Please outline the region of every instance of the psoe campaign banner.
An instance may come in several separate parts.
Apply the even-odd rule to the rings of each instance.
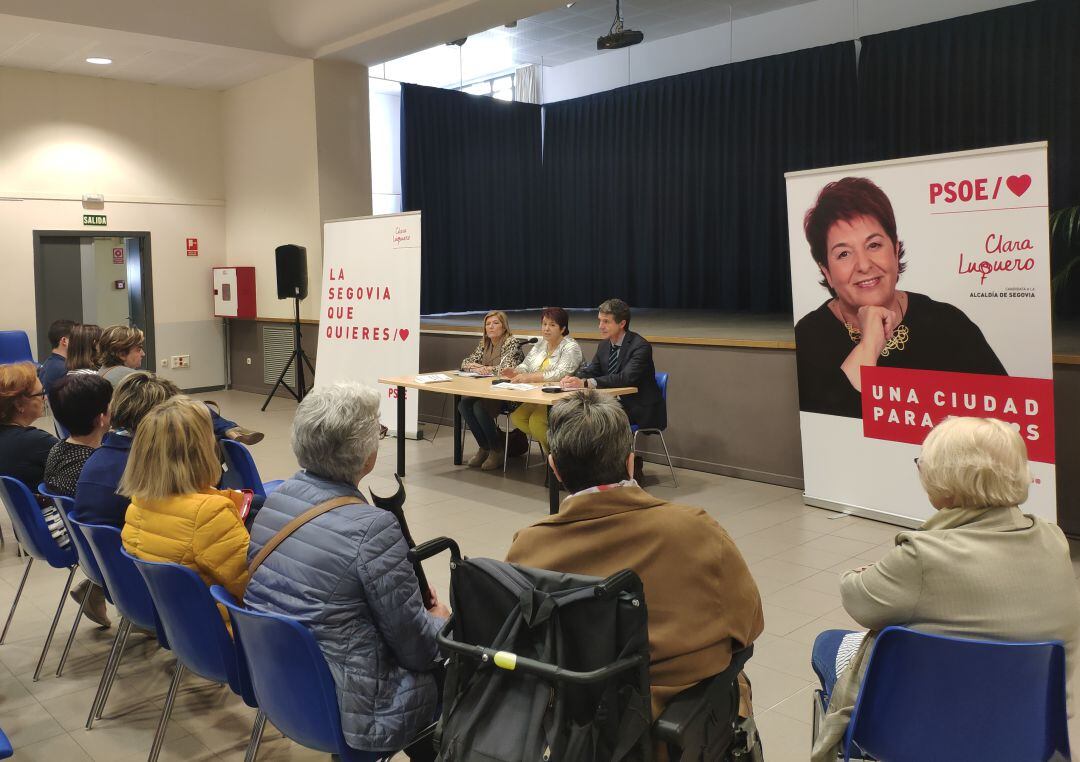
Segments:
[[[325,223],[321,310],[315,385],[320,386],[343,380],[358,380],[379,390],[382,398],[380,412],[382,424],[396,430],[396,389],[378,384],[378,377],[417,374],[419,367],[421,241],[421,212],[396,214],[330,221]],[[406,435],[416,438],[418,409],[415,393],[406,398]]]
[[[916,526],[934,513],[919,482],[916,459],[930,429],[950,415],[1000,418],[1019,432],[1027,447],[1033,481],[1024,511],[1055,521],[1056,513],[1047,172],[1046,143],[1028,144],[786,174],[790,249],[806,503]]]

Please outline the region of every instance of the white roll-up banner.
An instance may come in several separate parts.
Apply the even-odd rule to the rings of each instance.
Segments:
[[[393,431],[397,427],[396,389],[377,384],[378,377],[416,374],[419,370],[421,241],[421,212],[395,214],[325,222],[321,310],[315,387],[343,380],[359,381],[378,389],[382,397],[381,421]],[[406,435],[416,437],[418,408],[416,394],[406,397]]]
[[[1033,482],[1023,511],[1056,521],[1049,232],[1046,143],[1028,144],[786,174],[791,265],[806,503],[909,524],[919,524],[934,512],[920,483],[916,460],[930,428],[952,415],[1003,419],[1020,433],[1027,447]]]

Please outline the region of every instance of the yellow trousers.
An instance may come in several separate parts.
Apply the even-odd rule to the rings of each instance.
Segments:
[[[524,432],[541,445],[546,453],[548,448],[548,406],[537,404],[526,403],[519,406],[511,415],[511,421],[515,428]]]

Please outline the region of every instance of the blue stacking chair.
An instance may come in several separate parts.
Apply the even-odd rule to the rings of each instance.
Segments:
[[[185,672],[189,671],[209,681],[227,685],[251,707],[258,708],[246,669],[240,670],[235,646],[206,584],[196,572],[178,564],[146,561],[130,556],[125,549],[124,554],[140,572],[150,592],[161,627],[176,658],[176,665],[148,762],[157,762],[176,695]],[[259,714],[249,744],[248,759],[254,759],[265,722],[265,716]]]
[[[32,678],[37,681],[48,652],[77,568],[77,556],[73,545],[62,548],[52,536],[34,494],[21,482],[9,476],[0,476],[0,495],[15,530],[16,537],[27,552],[27,562],[0,639],[0,644],[4,641],[34,560],[42,560],[52,567],[68,569],[68,577]]]
[[[964,762],[1070,759],[1067,730],[1065,653],[1061,641],[1018,643],[963,639],[920,632],[901,627],[886,627],[877,637],[844,741],[844,761],[870,755],[883,760],[919,759],[924,761],[949,760]],[[820,697],[815,696],[815,709],[821,706]]]
[[[637,453],[637,439],[639,434],[650,435],[659,435],[665,454],[673,481],[673,486],[678,487],[677,477],[675,473],[662,428],[643,428],[633,423],[630,428],[633,433],[633,451]],[[666,406],[669,376],[668,372],[655,372],[655,379]]]
[[[121,531],[114,527],[80,522],[69,515],[69,523],[81,531],[94,555],[112,601],[122,617],[86,723],[86,729],[92,729],[94,722],[101,718],[127,642],[132,626],[156,633],[162,647],[169,648],[168,642],[159,628],[153,602],[144,580],[128,556],[122,553]]]
[[[28,337],[24,331],[14,330],[0,331],[0,364],[6,364],[22,362],[35,362]]]
[[[10,742],[2,730],[0,730],[0,759],[5,759],[11,757],[13,754],[13,750]]]
[[[383,753],[358,751],[348,746],[343,736],[335,685],[324,657],[312,633],[296,620],[282,615],[253,611],[240,607],[223,587],[214,584],[210,594],[229,611],[238,648],[246,663],[260,711],[287,737],[306,747],[339,756],[343,762],[374,762],[392,757],[394,752]]]
[[[50,492],[43,482],[38,488],[39,493],[53,500],[63,520],[78,560],[78,567],[89,580],[103,589],[107,599],[111,600],[95,558],[80,530],[71,524],[68,517],[75,501],[71,498]],[[66,661],[90,593],[88,586],[82,598],[64,650],[55,676],[62,676]]]
[[[233,440],[221,439],[220,441],[228,470],[223,473],[220,485],[224,488],[239,489],[250,489],[256,494],[265,497],[283,483],[283,480],[275,480],[268,482],[263,482],[251,454],[243,444]]]

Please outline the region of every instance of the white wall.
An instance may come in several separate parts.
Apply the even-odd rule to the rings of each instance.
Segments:
[[[815,0],[810,2],[712,27],[649,42],[646,28],[646,43],[626,49],[606,52],[564,65],[544,68],[541,93],[545,103],[596,93],[635,83],[724,64],[834,43],[855,38],[1019,3],[1027,0],[859,0]],[[626,14],[627,25],[634,29],[633,14]]]
[[[0,68],[0,230],[6,275],[0,282],[0,326],[28,331],[33,345],[36,328],[33,247],[33,230],[85,231],[88,236],[114,231],[148,231],[151,236],[155,322],[158,356],[190,353],[193,367],[184,371],[160,371],[185,388],[223,384],[221,329],[212,317],[210,266],[225,264],[224,180],[220,129],[221,97],[219,93],[43,72]],[[107,228],[83,228],[81,195],[104,193],[105,209],[92,211],[108,217]],[[185,257],[185,237],[200,238],[200,257]]]
[[[388,214],[402,211],[400,151],[400,138],[401,88],[398,82],[372,78],[370,85],[370,95],[372,202],[373,214]]]
[[[222,125],[225,149],[226,220],[228,264],[256,267],[257,314],[261,318],[292,318],[293,301],[276,299],[275,247],[288,242],[306,247],[310,296],[301,303],[301,318],[317,319],[321,297],[322,221],[371,214],[371,155],[369,147],[369,104],[366,67],[346,62],[304,61],[290,68],[225,92]]]
[[[225,160],[226,218],[228,265],[256,267],[257,312],[260,317],[292,318],[292,301],[276,299],[275,247],[286,243],[307,247],[309,293],[317,295],[322,252],[319,213],[319,190],[313,61],[305,61],[288,69],[224,92],[223,127]],[[302,318],[316,318],[319,300],[308,298],[302,305]]]

